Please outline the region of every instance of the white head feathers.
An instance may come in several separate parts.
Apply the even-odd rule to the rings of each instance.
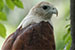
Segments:
[[[51,25],[51,21],[50,20],[53,14],[54,14],[58,15],[58,11],[57,10],[51,3],[47,2],[43,2],[45,1],[41,2],[36,5],[32,8],[28,14],[23,20],[19,26],[18,29],[21,25],[22,27],[23,28],[30,24],[36,22],[34,23],[38,23],[42,21],[49,21]]]

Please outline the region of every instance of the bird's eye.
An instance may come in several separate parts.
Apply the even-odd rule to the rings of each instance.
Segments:
[[[44,6],[42,7],[44,10],[48,9],[49,6]]]
[[[55,9],[54,7],[53,10]]]

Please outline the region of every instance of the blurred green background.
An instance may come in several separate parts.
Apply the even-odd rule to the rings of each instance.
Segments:
[[[25,16],[26,16],[29,11],[32,7],[33,6],[37,3],[41,1],[47,1],[52,3],[58,10],[58,15],[59,13],[58,17],[55,17],[55,15],[53,15],[52,20],[54,29],[54,33],[56,45],[56,50],[69,50],[70,48],[71,43],[70,28],[70,0],[0,0],[0,50],[1,50],[1,47],[3,43],[8,36],[15,31],[17,27]]]

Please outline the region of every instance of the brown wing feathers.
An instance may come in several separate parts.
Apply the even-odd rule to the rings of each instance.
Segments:
[[[15,32],[8,37],[4,43],[2,47],[2,50],[55,50],[55,44],[54,40],[53,29],[51,25],[47,22],[43,22],[42,20],[42,22],[34,24],[32,24],[25,28],[20,28],[15,31],[17,32]]]

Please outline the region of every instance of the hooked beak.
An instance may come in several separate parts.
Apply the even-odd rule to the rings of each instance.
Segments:
[[[57,14],[55,15],[58,16],[58,10],[55,8],[53,8],[53,14]]]

